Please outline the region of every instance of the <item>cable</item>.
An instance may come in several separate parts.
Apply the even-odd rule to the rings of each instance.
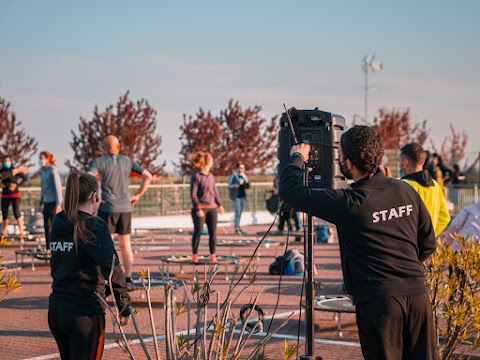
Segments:
[[[246,330],[247,328],[249,333],[250,332],[254,330],[254,332],[263,332],[264,322],[264,312],[262,308],[258,305],[249,304],[245,304],[241,309],[240,313],[240,317],[242,324],[246,324]],[[256,311],[258,314],[258,320],[253,324],[249,323],[251,322],[246,322],[251,313],[251,311]],[[247,316],[246,312],[249,311]]]
[[[268,334],[270,330],[272,324],[279,304],[281,284],[285,267],[286,259],[286,254],[288,250],[290,233],[290,220],[292,219],[293,211],[293,209],[291,209],[289,218],[287,218],[289,221],[287,221],[287,232],[286,245],[285,245],[283,257],[281,266],[281,270],[277,288],[277,299],[276,303],[269,326],[266,332]]]
[[[243,279],[252,261],[255,257],[256,253],[263,242],[271,230],[274,224],[275,224],[283,203],[283,201],[280,201],[279,206],[274,219],[272,223],[269,227],[262,239],[260,240],[255,249],[243,271],[240,277],[236,283],[232,287],[229,291],[225,300],[220,307],[222,310],[229,299],[231,294],[236,287]],[[196,337],[194,341],[186,347],[187,350],[191,348],[198,340],[202,339],[203,335],[201,334]],[[205,332],[213,323],[213,318],[204,330]],[[208,302],[202,302],[202,307],[207,306]],[[288,233],[287,235],[287,241],[288,239]]]

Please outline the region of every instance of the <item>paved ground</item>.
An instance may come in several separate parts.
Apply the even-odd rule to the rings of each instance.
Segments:
[[[47,319],[48,298],[51,284],[48,264],[37,259],[34,272],[31,268],[26,258],[19,277],[23,285],[21,292],[9,294],[0,304],[0,359],[58,359],[57,348],[48,328]],[[242,306],[251,302],[252,292],[262,291],[258,303],[270,320],[278,303],[272,329],[276,328],[288,315],[293,314],[287,325],[276,334],[264,349],[269,359],[281,359],[285,338],[291,346],[296,344],[299,335],[300,354],[305,354],[304,327],[303,315],[299,321],[302,276],[284,276],[280,287],[279,276],[268,275],[268,267],[275,257],[283,252],[283,246],[266,248],[262,246],[252,262],[256,269],[257,279],[254,284],[249,286],[248,275],[234,290],[232,298],[238,297],[231,308],[237,317]],[[357,333],[354,314],[345,313],[341,315],[342,338],[338,335],[337,322],[333,313],[315,311],[315,354],[325,359],[362,359]],[[189,235],[155,233],[155,242],[141,243],[135,258],[135,271],[148,268],[154,273],[159,273],[161,264],[160,256],[182,256],[191,254],[190,239]],[[338,244],[315,244],[316,279],[324,285],[319,295],[341,294],[341,275]],[[138,309],[137,319],[152,356],[154,351],[147,304],[142,290],[130,292],[133,302]],[[152,292],[154,319],[161,355],[164,359],[164,325],[165,317],[163,288],[155,288]],[[216,295],[221,301],[225,299],[230,283],[233,266],[228,266],[226,275],[224,266],[220,266],[212,287],[217,293],[211,300],[207,310],[209,315],[214,314]],[[108,335],[105,348],[104,359],[128,359],[116,343],[110,315],[107,326]],[[243,267],[252,255],[254,247],[218,246],[218,255],[235,255],[241,257]],[[194,269],[191,265],[182,266],[183,274],[178,265],[170,264],[169,269],[175,279],[186,280],[189,299]],[[251,235],[239,237],[219,228],[219,241],[228,240],[255,239],[256,231],[265,231],[267,226],[249,226],[244,229]],[[145,358],[131,322],[125,329],[128,338],[134,340],[130,346],[137,359]],[[251,350],[265,335],[255,333],[248,342],[247,351],[243,352],[241,358],[246,359]],[[2,249],[5,262],[14,261],[18,243]],[[194,327],[184,313],[178,319],[176,330],[181,331]],[[199,253],[208,255],[207,238],[204,234]],[[183,301],[187,299],[183,288],[175,292],[177,301]],[[303,250],[303,242],[296,242],[292,238],[288,247]],[[285,237],[269,237],[270,240],[286,241]],[[197,270],[204,272],[204,266],[197,266]],[[267,320],[265,328],[271,323]],[[192,310],[191,317],[196,316]]]

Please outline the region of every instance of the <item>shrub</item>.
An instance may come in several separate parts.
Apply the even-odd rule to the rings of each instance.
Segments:
[[[431,302],[434,315],[434,320],[437,331],[439,349],[442,360],[452,358],[455,349],[458,344],[466,344],[471,346],[472,350],[480,348],[480,243],[478,238],[458,235],[454,239],[459,245],[460,250],[456,251],[442,240],[438,240],[438,248],[425,264],[427,283],[430,289]]]

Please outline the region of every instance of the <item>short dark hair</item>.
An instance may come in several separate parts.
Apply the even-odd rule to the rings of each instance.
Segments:
[[[347,158],[356,166],[358,170],[364,173],[374,173],[381,163],[384,152],[384,142],[381,136],[373,129],[367,126],[356,125],[344,133],[341,137],[340,142],[342,150],[346,158]]]
[[[406,156],[415,166],[422,165],[424,164],[427,156],[427,153],[425,152],[420,144],[413,142],[414,143],[409,143],[403,146],[400,151],[401,151],[401,155]]]

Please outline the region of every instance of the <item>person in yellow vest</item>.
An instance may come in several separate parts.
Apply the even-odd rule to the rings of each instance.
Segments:
[[[446,199],[441,185],[435,180],[431,176],[428,170],[422,168],[426,158],[426,155],[422,147],[417,143],[409,143],[402,147],[399,157],[399,166],[404,175],[401,179],[411,185],[417,192],[422,199],[430,215],[434,229],[435,236],[439,236],[446,227],[450,221],[450,215],[448,211]]]

